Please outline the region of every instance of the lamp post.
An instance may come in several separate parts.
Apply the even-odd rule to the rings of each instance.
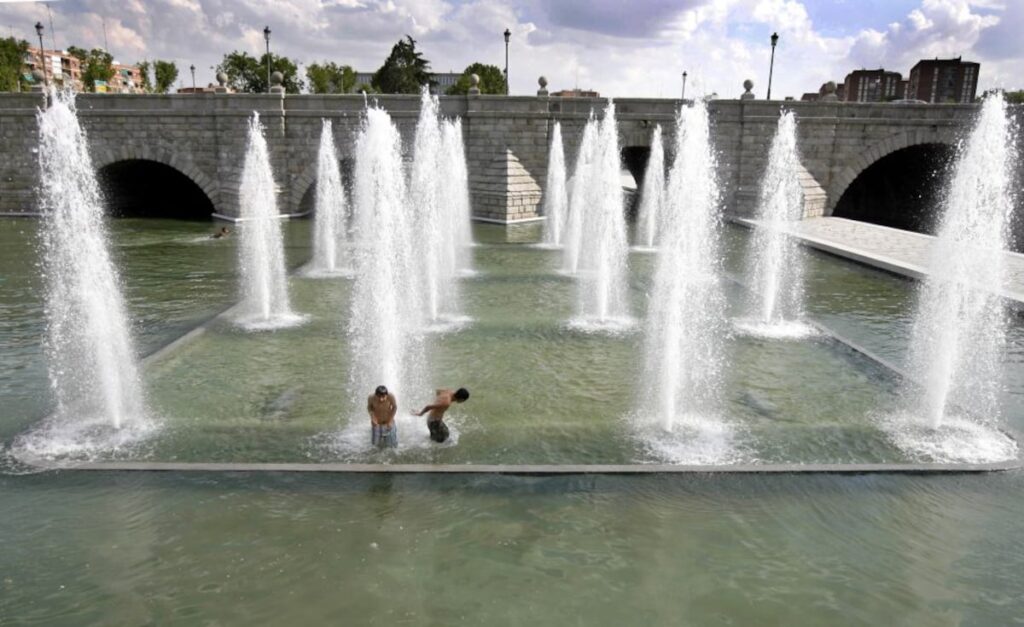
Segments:
[[[190,68],[192,79],[192,85],[193,93],[195,93],[196,86],[195,83],[195,72],[196,68],[194,64],[193,64],[189,66],[191,67]]]
[[[769,77],[767,95],[767,99],[770,100],[771,98],[771,90],[774,58],[774,54],[777,42],[779,38],[777,33],[773,32],[770,38],[772,51],[771,52],[770,70]]]
[[[504,32],[505,50],[505,71],[504,69],[506,88],[506,95],[509,95],[509,81],[508,58],[508,50],[510,39],[511,34],[510,30],[506,28]]]
[[[682,74],[682,88],[681,99],[685,101],[685,94],[686,82],[688,74],[685,70]]]
[[[40,65],[41,65],[44,77],[44,85],[48,86],[48,75],[46,67],[43,40],[43,32],[44,28],[41,22],[36,22],[35,27],[39,39],[40,47]]]
[[[267,92],[269,93],[270,89],[271,67],[270,47],[269,46],[271,31],[268,25],[264,27],[263,33],[265,38],[266,44],[267,66]]]

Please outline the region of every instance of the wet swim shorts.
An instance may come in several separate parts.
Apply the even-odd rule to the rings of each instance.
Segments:
[[[394,448],[398,446],[397,433],[397,425],[392,424],[390,425],[372,425],[371,441],[372,445],[382,448]]]
[[[442,443],[448,439],[449,435],[449,430],[446,424],[442,420],[436,421],[428,421],[427,425],[430,432],[430,439],[435,442]]]

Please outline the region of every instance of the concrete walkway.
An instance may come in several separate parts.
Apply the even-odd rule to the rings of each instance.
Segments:
[[[788,231],[810,247],[902,275],[918,279],[925,277],[928,273],[927,267],[930,247],[935,238],[931,236],[848,219],[832,217],[809,218],[793,225]],[[1005,252],[1007,279],[1003,296],[1019,303],[1024,303],[1024,254]],[[747,225],[756,225],[756,221],[742,220]]]

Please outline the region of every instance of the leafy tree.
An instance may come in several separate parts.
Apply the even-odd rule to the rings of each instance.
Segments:
[[[24,82],[21,69],[24,58],[28,50],[28,42],[23,40],[19,41],[12,37],[0,39],[0,91],[18,91]]]
[[[82,48],[74,46],[69,46],[66,51],[70,55],[76,57],[81,63],[85,63],[88,56],[88,51]]]
[[[267,54],[262,55],[258,60],[244,52],[235,51],[225,55],[222,61],[217,67],[217,72],[223,71],[228,77],[228,85],[239,92],[258,93],[268,92],[267,75]],[[279,71],[284,75],[283,85],[287,93],[299,93],[305,84],[298,77],[298,69],[296,64],[287,57],[271,55],[271,71]]]
[[[1015,91],[1007,91],[1004,95],[1006,102],[1010,104],[1024,104],[1024,90],[1017,90]]]
[[[139,69],[142,82],[142,88],[145,93],[150,93],[153,89],[149,74],[150,70],[152,64],[148,61],[141,61],[136,63],[136,65]]]
[[[376,89],[372,85],[364,83],[358,83],[353,89],[353,93],[372,94],[378,93]]]
[[[419,92],[423,84],[432,86],[436,83],[430,78],[429,69],[429,63],[415,48],[416,42],[407,34],[404,40],[399,40],[393,47],[389,56],[372,77],[372,86],[381,93],[398,93],[415,94]]]
[[[348,65],[338,65],[332,62],[325,62],[321,64],[313,63],[307,66],[306,73],[311,93],[320,94],[337,94],[350,93],[355,85],[357,73]]]
[[[178,69],[175,63],[170,61],[154,60],[155,92],[163,94],[167,93],[177,79],[178,75]]]
[[[495,66],[477,62],[467,66],[455,84],[448,88],[446,94],[451,95],[466,95],[471,85],[471,74],[477,74],[480,78],[479,88],[481,94],[497,94],[502,95],[506,93],[505,82],[502,70]]]
[[[81,74],[81,79],[85,87],[86,91],[95,91],[95,85],[97,81],[107,82],[112,78],[115,72],[114,68],[112,67],[113,59],[112,55],[100,48],[93,48],[85,58]]]

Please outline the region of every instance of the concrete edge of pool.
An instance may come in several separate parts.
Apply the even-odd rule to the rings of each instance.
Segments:
[[[543,475],[640,475],[663,474],[959,474],[999,472],[1019,469],[1023,466],[1020,459],[999,462],[968,464],[906,463],[828,464],[750,464],[716,465],[629,464],[546,465],[542,464],[386,464],[328,463],[224,463],[152,462],[91,462],[72,465],[36,465],[38,469],[80,471],[155,472],[215,472],[385,474],[466,474]]]

